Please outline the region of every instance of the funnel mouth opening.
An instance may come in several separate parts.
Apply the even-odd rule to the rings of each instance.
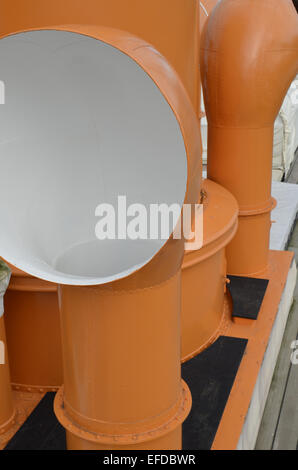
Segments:
[[[119,197],[126,197],[129,223],[136,205],[148,209],[150,205],[183,206],[187,183],[187,156],[182,132],[174,112],[163,93],[147,72],[127,54],[99,39],[79,33],[57,29],[22,32],[0,39],[1,82],[5,91],[4,101],[0,108],[0,168],[1,174],[0,197],[0,255],[21,270],[45,280],[65,284],[89,285],[106,283],[127,276],[146,264],[160,251],[168,239],[161,236],[143,239],[102,238],[97,232],[98,224],[105,216],[104,208],[110,207],[116,212]],[[173,216],[173,228],[178,221],[180,213]]]
[[[145,240],[105,240],[101,241],[97,240],[76,245],[70,248],[59,256],[54,260],[53,267],[59,272],[73,276],[94,279],[100,276],[102,279],[111,280],[115,280],[115,274],[119,278],[125,277],[145,265],[152,256],[152,246],[148,244]],[[156,249],[159,250],[159,243],[156,243]]]

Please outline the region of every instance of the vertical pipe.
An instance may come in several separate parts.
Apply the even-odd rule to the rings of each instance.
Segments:
[[[172,235],[159,252],[143,267],[125,278],[104,285],[84,287],[63,285],[59,287],[62,345],[64,368],[64,383],[55,398],[55,414],[66,430],[68,449],[181,449],[181,426],[191,407],[191,396],[186,384],[181,380],[180,357],[181,268],[184,251],[184,239],[174,239]],[[146,70],[150,71],[151,75],[171,106],[179,123],[185,144],[188,174],[184,204],[193,204],[197,201],[201,182],[200,139],[197,117],[181,82],[164,58],[151,47],[145,47],[143,42],[125,34],[123,41],[122,32],[105,30],[87,29],[88,33],[108,35],[109,44],[121,48]],[[86,33],[86,28],[81,26],[82,31]]]
[[[57,288],[55,284],[37,279],[11,266],[12,274],[11,281],[5,296],[5,322],[8,350],[10,361],[10,370],[12,386],[18,390],[44,392],[58,388],[63,382],[62,363],[61,342]]]
[[[228,271],[232,274],[249,275],[265,270],[268,262],[270,225],[270,213],[274,205],[271,194],[272,150],[274,121],[286,92],[298,69],[298,18],[291,0],[221,0],[213,10],[206,25],[202,40],[201,54],[202,78],[206,111],[208,122],[208,177],[228,189],[237,199],[239,206],[239,226],[236,236],[227,248]]]
[[[0,379],[0,434],[6,432],[12,423],[14,416],[14,410],[12,400],[9,367],[7,357],[6,338],[5,333],[4,318],[2,315],[0,318]],[[4,356],[4,363],[2,362]]]
[[[238,221],[238,209],[236,200],[228,191],[210,180],[206,179],[203,183],[202,188],[203,196],[200,202],[203,206],[203,245],[199,250],[185,251],[182,269],[182,300],[181,321],[182,335],[181,356],[182,362],[190,359],[212,344],[223,331],[228,311],[228,303],[225,298],[226,282],[226,263],[225,248],[236,233]]]
[[[6,432],[12,424],[14,419],[14,409],[12,399],[11,391],[9,367],[7,353],[5,329],[3,311],[3,297],[8,285],[10,277],[10,272],[7,266],[0,260],[0,435]]]
[[[126,290],[121,282],[103,286],[86,287],[60,286],[60,299],[63,352],[65,368],[64,377],[64,389],[60,390],[56,399],[55,410],[58,418],[66,429],[68,449],[181,449],[181,425],[189,411],[191,404],[191,397],[186,385],[181,381],[180,372],[180,287],[181,277],[179,269],[172,277],[154,286],[138,289]]]

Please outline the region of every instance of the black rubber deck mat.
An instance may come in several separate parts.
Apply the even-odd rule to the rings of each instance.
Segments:
[[[232,387],[247,344],[247,339],[221,336],[214,344],[197,356],[182,365],[182,376],[188,385],[191,391],[193,403],[191,411],[183,426],[183,450],[207,450],[211,448],[215,436]]]
[[[233,316],[236,317],[251,319],[256,320],[258,316],[263,300],[269,281],[265,279],[237,276],[227,276],[230,280],[230,284],[227,285],[232,298],[233,304]]]
[[[221,336],[209,349],[182,365],[182,374],[191,391],[193,403],[191,412],[183,426],[183,450],[210,449],[235,378],[248,340]],[[6,447],[5,450],[66,450],[65,431],[55,417],[53,410],[54,393],[49,392],[44,397]]]
[[[9,442],[4,450],[61,450],[66,449],[65,433],[64,429],[57,420],[53,410],[53,402],[55,394],[54,392],[48,392],[33,411],[22,426]]]

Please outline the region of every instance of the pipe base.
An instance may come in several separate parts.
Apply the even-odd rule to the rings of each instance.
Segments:
[[[68,450],[106,450],[116,449],[129,450],[136,449],[148,450],[146,449],[172,450],[181,448],[181,427],[183,422],[186,418],[190,411],[192,402],[189,389],[185,382],[181,380],[181,393],[179,401],[173,408],[163,415],[152,419],[152,423],[148,422],[146,424],[147,431],[143,432],[131,431],[127,433],[128,425],[118,424],[113,426],[117,428],[117,434],[106,433],[107,423],[103,423],[97,422],[97,426],[102,426],[102,432],[91,432],[78,425],[71,419],[66,410],[64,404],[64,387],[62,386],[56,394],[54,405],[54,410],[57,418],[62,425],[66,429],[67,443]],[[144,427],[144,422],[141,426]]]

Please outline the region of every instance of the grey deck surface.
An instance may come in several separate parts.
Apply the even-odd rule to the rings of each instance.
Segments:
[[[259,450],[298,450],[298,364],[291,363],[291,354],[294,352],[291,346],[295,340],[298,340],[298,285],[296,285],[293,304],[288,319],[280,351],[266,405],[255,448]],[[288,249],[295,252],[296,263],[298,266],[298,223],[296,219],[295,227],[290,239]],[[298,184],[298,161],[297,158],[288,182]]]

